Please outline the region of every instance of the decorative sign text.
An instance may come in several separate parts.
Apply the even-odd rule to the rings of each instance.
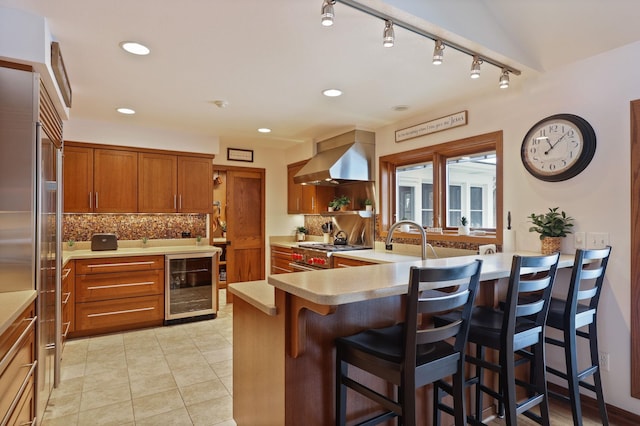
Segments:
[[[407,128],[395,131],[395,142],[401,142],[410,139],[441,131],[460,126],[467,125],[467,110],[423,123]]]

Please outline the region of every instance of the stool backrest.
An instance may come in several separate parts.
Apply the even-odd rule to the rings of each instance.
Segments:
[[[570,283],[565,310],[565,315],[575,316],[578,303],[585,300],[589,300],[588,307],[593,310],[596,310],[598,304],[606,270],[612,247],[608,246],[603,249],[596,249],[586,250],[580,249],[576,251],[575,260]]]
[[[559,253],[546,256],[520,256],[516,255],[513,257],[502,327],[502,336],[514,336],[516,332],[516,325],[519,318],[525,317],[534,323],[537,328],[531,329],[532,332],[542,332],[547,316],[553,283],[554,283],[559,259]],[[505,343],[511,345],[513,341]]]
[[[465,346],[468,334],[468,325],[480,278],[482,260],[476,260],[472,263],[451,267],[411,267],[407,299],[405,329],[405,359],[407,363],[415,362],[416,358],[417,346],[441,341],[454,337],[455,341],[453,345],[456,351],[463,351]],[[452,323],[438,327],[428,328],[420,328],[423,313],[429,315],[449,312],[454,310],[461,310],[460,319]]]

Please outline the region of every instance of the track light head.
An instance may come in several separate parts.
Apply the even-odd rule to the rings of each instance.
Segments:
[[[510,83],[509,72],[506,68],[503,68],[502,71],[501,75],[499,79],[499,88],[504,89],[508,88]]]
[[[473,55],[473,61],[472,63],[470,76],[472,79],[476,79],[480,77],[480,68],[482,61],[477,55]]]
[[[442,64],[443,60],[443,51],[445,47],[444,43],[440,40],[436,40],[432,59],[432,63],[435,65],[439,65]]]
[[[386,19],[385,23],[385,27],[383,33],[383,46],[386,47],[393,47],[395,39],[392,21]]]
[[[324,0],[321,9],[321,22],[322,26],[332,26],[334,23],[334,10],[333,5],[335,4],[335,0]]]

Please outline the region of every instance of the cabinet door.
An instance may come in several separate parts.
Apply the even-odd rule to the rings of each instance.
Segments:
[[[93,211],[93,170],[94,166],[93,157],[93,149],[89,148],[70,146],[65,146],[64,151],[63,172],[64,203],[63,208],[64,212],[77,213],[85,213]]]
[[[210,158],[178,156],[178,211],[185,213],[212,213],[212,193],[213,189],[212,162]]]
[[[109,213],[126,213],[137,212],[137,168],[138,164],[137,157],[137,152],[106,149],[95,149],[94,156],[94,212]]]
[[[294,177],[303,166],[303,164],[299,164],[295,163],[288,166],[287,195],[287,212],[290,214],[296,214],[302,212],[302,189],[303,185],[296,184],[293,179]]]
[[[173,213],[177,211],[177,156],[173,155],[149,153],[138,153],[138,211],[152,213]]]

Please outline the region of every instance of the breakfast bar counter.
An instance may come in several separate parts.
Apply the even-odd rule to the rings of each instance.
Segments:
[[[238,425],[325,425],[334,423],[334,341],[336,337],[354,334],[364,329],[388,326],[403,320],[404,310],[402,295],[407,291],[410,266],[452,266],[468,263],[476,259],[483,259],[480,291],[476,299],[477,304],[496,305],[498,300],[498,279],[509,277],[513,252],[408,262],[380,264],[349,268],[271,275],[267,281],[233,284],[229,290],[238,296],[234,301],[234,363],[233,367],[234,387],[234,419]],[[365,416],[376,408],[365,401],[356,398],[348,400],[348,418],[354,420]],[[257,306],[250,293],[258,290],[263,298],[266,285],[274,287],[274,298],[269,301],[276,306],[268,314]],[[573,256],[562,254],[559,267],[572,267]],[[419,407],[422,419],[431,418],[426,403]],[[532,252],[519,252],[520,255],[540,255]]]

